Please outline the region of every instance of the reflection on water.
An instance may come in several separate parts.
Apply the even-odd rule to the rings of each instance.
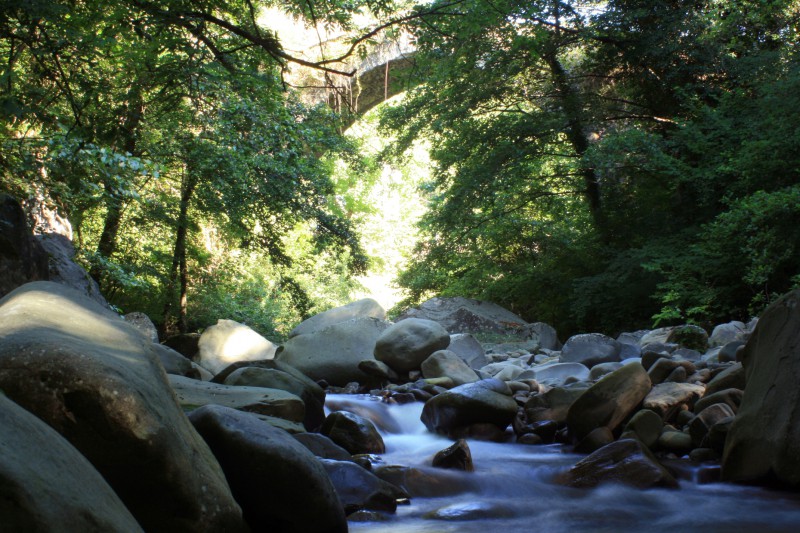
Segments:
[[[594,489],[572,489],[550,483],[553,476],[577,462],[582,456],[564,453],[562,446],[529,446],[506,443],[469,441],[475,467],[474,473],[452,473],[463,478],[467,493],[439,498],[413,498],[410,505],[398,507],[397,513],[384,522],[350,522],[350,531],[366,533],[463,533],[483,533],[529,531],[544,532],[700,532],[707,533],[748,532],[797,533],[800,529],[800,497],[794,494],[736,485],[719,483],[700,485],[690,481],[682,481],[680,490],[657,489],[641,490],[613,484],[603,485]],[[369,417],[382,432],[387,451],[382,460],[388,465],[401,465],[427,468],[436,452],[452,444],[451,440],[428,433],[419,420],[422,404],[388,405],[366,397],[330,395],[327,405],[331,410],[344,409]]]

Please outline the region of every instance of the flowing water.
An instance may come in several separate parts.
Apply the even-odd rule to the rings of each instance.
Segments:
[[[658,489],[640,490],[616,484],[606,484],[594,489],[573,489],[553,484],[552,478],[578,461],[582,456],[566,453],[562,445],[538,446],[468,441],[475,469],[472,473],[446,471],[446,475],[464,486],[464,492],[448,497],[413,497],[409,505],[402,505],[386,521],[350,522],[350,531],[365,533],[461,532],[472,533],[492,533],[525,531],[546,532],[713,532],[800,532],[800,495],[732,484],[697,482],[703,477],[700,467],[685,467],[687,480],[680,480],[680,490]],[[429,470],[433,455],[454,442],[429,433],[419,419],[423,404],[388,405],[376,399],[363,396],[330,395],[327,404],[330,410],[348,410],[371,419],[382,432],[387,452],[381,457],[385,464],[411,466]]]

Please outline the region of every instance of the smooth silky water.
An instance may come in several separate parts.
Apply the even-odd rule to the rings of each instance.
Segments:
[[[573,489],[553,484],[553,477],[569,468],[584,456],[565,453],[562,445],[534,446],[469,440],[475,471],[471,473],[446,471],[446,475],[457,480],[467,489],[464,493],[438,498],[412,497],[410,505],[402,505],[386,521],[350,522],[350,531],[363,533],[440,532],[494,533],[524,531],[549,532],[642,532],[669,531],[674,533],[693,532],[777,532],[800,533],[800,495],[738,485],[717,483],[701,484],[691,480],[680,480],[680,490],[656,489],[641,490],[616,484],[606,484],[593,489]],[[433,455],[454,441],[429,433],[419,419],[423,404],[389,405],[374,397],[345,395],[328,395],[327,409],[352,411],[373,421],[380,430],[386,445],[386,452],[382,457],[384,464],[410,466],[429,470]]]

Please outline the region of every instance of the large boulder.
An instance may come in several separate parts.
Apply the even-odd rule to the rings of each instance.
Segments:
[[[274,357],[277,346],[247,326],[231,320],[219,319],[217,324],[206,329],[199,338],[199,352],[197,363],[216,374],[234,362],[270,359]]]
[[[0,483],[0,529],[11,532],[56,531],[94,532],[98,533],[113,532],[125,533],[142,531],[140,526],[113,490],[87,459],[54,430],[37,418],[0,394]]]
[[[595,365],[600,363],[620,361],[621,346],[619,342],[607,336],[597,333],[590,333],[571,336],[564,345],[561,352],[560,362],[565,363],[580,363],[590,368]]]
[[[800,487],[800,402],[798,379],[800,375],[800,290],[795,290],[776,301],[763,313],[743,352],[743,363],[746,375],[746,386],[736,418],[728,434],[722,464],[722,478],[729,481],[758,482],[774,480],[795,488]]]
[[[223,383],[232,386],[261,387],[286,391],[301,398],[305,406],[305,416],[303,422],[307,429],[314,430],[318,428],[324,420],[325,391],[317,384],[291,366],[272,360],[262,362],[274,365],[273,367],[253,366],[243,366],[230,373],[225,379]]]
[[[152,348],[158,356],[163,367],[167,374],[171,374],[184,376],[195,379],[201,379],[201,375],[202,367],[197,366],[181,354],[170,348],[164,345],[153,343]]]
[[[300,335],[314,333],[325,329],[330,326],[351,320],[361,318],[373,318],[385,321],[386,313],[382,306],[376,301],[369,298],[365,298],[345,305],[328,310],[313,316],[305,320],[291,330],[288,336],[290,338]]]
[[[455,385],[460,385],[477,381],[480,379],[474,370],[469,367],[459,356],[449,350],[439,350],[432,354],[422,362],[421,367],[422,373],[425,378],[436,378],[447,377],[451,379]]]
[[[177,404],[150,341],[112,312],[71,288],[51,282],[34,282],[18,288],[0,301],[0,387],[12,400],[44,421],[61,434],[87,458],[112,487],[146,531],[236,531],[243,527],[240,509],[233,499],[222,471],[207,446],[193,428]]]
[[[123,315],[122,317],[125,321],[133,326],[154,343],[159,343],[158,331],[155,325],[149,317],[148,315],[142,312],[133,312]]]
[[[197,431],[202,435],[221,464],[236,499],[242,506],[245,519],[253,531],[278,531],[290,533],[323,533],[346,532],[347,528],[343,507],[325,470],[315,456],[287,433],[262,422],[250,414],[217,405],[208,405],[192,412],[189,416]]]
[[[613,431],[636,409],[651,389],[651,382],[646,372],[640,363],[634,361],[611,373],[606,375],[584,392],[570,407],[567,417],[567,425],[572,436],[577,440],[582,440],[593,430],[599,427],[606,427]]]
[[[385,330],[376,341],[374,352],[375,359],[382,361],[397,372],[406,372],[420,368],[421,363],[435,351],[445,349],[449,345],[450,339],[449,333],[439,324],[430,320],[410,318],[394,324]]]
[[[539,349],[554,350],[560,350],[563,344],[559,341],[556,330],[548,324],[541,322],[536,322],[525,326],[522,330],[525,334],[526,337],[536,342],[539,348]]]
[[[365,509],[377,511],[392,512],[396,510],[398,499],[408,498],[408,494],[359,465],[349,461],[339,461],[328,459],[320,460],[334,486],[347,515],[356,511]]]
[[[56,233],[48,233],[36,236],[38,241],[48,256],[49,280],[55,282],[66,285],[89,297],[104,307],[111,308],[101,293],[98,283],[89,275],[85,269],[74,261],[75,251],[73,244],[66,236]]]
[[[451,333],[478,333],[517,334],[524,338],[525,332],[521,331],[527,324],[524,319],[496,304],[489,302],[459,297],[445,298],[436,297],[424,302],[417,308],[411,308],[397,318],[398,322],[411,318],[425,319],[435,321]]]
[[[517,413],[517,404],[511,396],[511,391],[503,381],[492,378],[459,386],[437,395],[426,402],[420,418],[429,431],[449,435],[457,434],[459,430],[474,424],[490,424],[501,430],[506,429]]]
[[[359,369],[359,363],[364,360],[374,359],[373,351],[378,338],[389,326],[388,322],[375,318],[358,318],[330,326],[320,331],[296,336],[290,339],[278,349],[275,359],[293,366],[315,381],[324,380],[332,385],[344,386],[351,382],[379,385],[380,380],[365,373]]]
[[[571,386],[569,387],[555,387],[551,388],[545,392],[530,396],[524,407],[526,419],[531,423],[536,422],[553,421],[559,424],[565,423],[570,408],[575,401],[587,390],[588,386],[582,387]]]
[[[643,407],[656,413],[666,422],[671,420],[675,414],[685,406],[689,409],[693,409],[694,403],[705,393],[705,386],[698,384],[666,382],[655,385],[643,400]]]
[[[727,323],[718,325],[713,329],[708,341],[709,347],[721,347],[731,342],[738,341],[745,342],[750,334],[745,323],[738,321],[732,321]]]
[[[535,379],[539,382],[553,386],[562,385],[568,380],[573,381],[587,381],[590,377],[590,371],[588,367],[580,363],[559,363],[549,363],[533,367],[521,376],[526,379],[529,378]]]
[[[305,418],[305,405],[301,398],[284,390],[263,387],[233,386],[197,380],[170,374],[168,378],[179,403],[187,412],[205,405],[216,404],[235,409],[284,419],[301,423]]]
[[[33,236],[28,226],[23,209],[15,199],[5,194],[0,194],[0,297],[8,293],[20,285],[32,281],[49,279],[47,254]]]

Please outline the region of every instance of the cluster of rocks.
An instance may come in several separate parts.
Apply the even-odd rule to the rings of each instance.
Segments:
[[[347,520],[376,519],[414,496],[439,496],[467,490],[463,477],[448,477],[449,469],[473,470],[467,438],[532,444],[565,443],[588,456],[555,480],[579,488],[613,480],[641,487],[676,487],[674,460],[721,461],[723,479],[800,486],[800,422],[796,377],[800,372],[800,290],[774,303],[757,323],[725,323],[710,333],[691,325],[621,334],[616,340],[599,334],[575,335],[561,345],[553,328],[543,323],[530,324],[493,304],[464,299],[435,299],[391,324],[377,302],[364,300],[317,315],[299,325],[279,347],[244,325],[224,319],[201,333],[160,341],[148,317],[136,313],[122,317],[65,284],[37,281],[19,287],[0,300],[0,448],[1,515],[10,530],[187,531],[347,531]],[[385,443],[368,417],[343,409],[324,414],[327,392],[370,392],[389,403],[424,402],[421,419],[428,429],[456,441],[430,459],[436,472],[380,463]],[[487,349],[476,339],[482,335],[495,342]]]

